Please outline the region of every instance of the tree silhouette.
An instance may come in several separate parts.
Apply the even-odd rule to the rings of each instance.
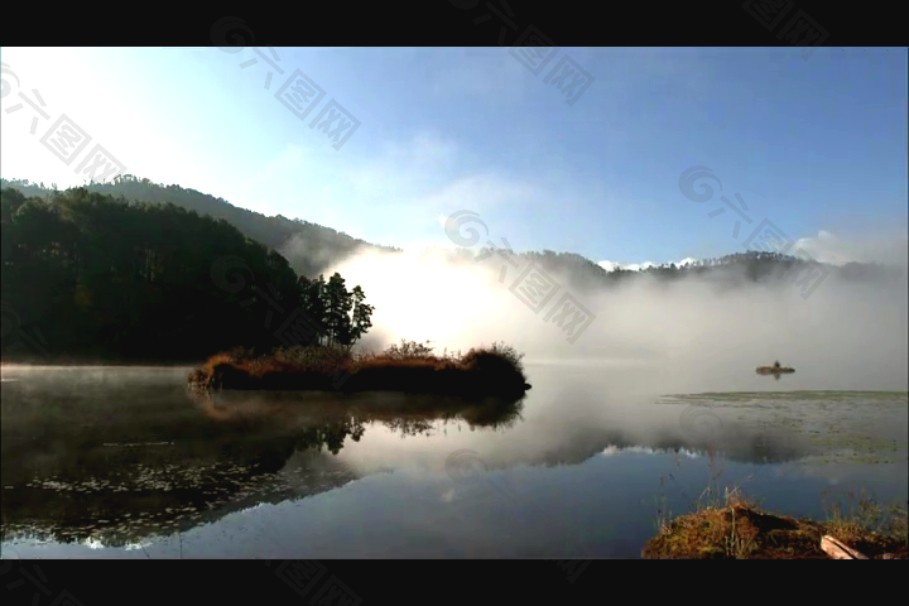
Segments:
[[[349,347],[369,329],[371,311],[359,286],[349,293],[341,276],[336,272],[327,285],[321,275],[316,281],[297,276],[281,255],[248,238],[223,220],[217,220],[168,204],[134,204],[77,187],[46,198],[30,197],[10,188],[0,190],[0,222],[2,249],[0,260],[0,292],[4,313],[3,341],[0,350],[5,359],[28,357],[27,353],[70,359],[118,360],[129,359],[189,361],[237,346],[263,351],[288,342],[279,329],[300,310],[316,325],[303,345],[334,344]],[[21,352],[21,336],[25,332],[40,334],[43,351]]]

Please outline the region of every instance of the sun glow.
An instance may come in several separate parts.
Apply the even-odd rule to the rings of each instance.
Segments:
[[[496,288],[496,275],[477,262],[451,263],[444,249],[426,249],[420,252],[358,255],[344,262],[337,268],[350,285],[360,284],[366,293],[368,301],[376,307],[372,321],[388,344],[403,339],[431,342],[436,351],[466,349],[479,344],[470,335],[487,334],[486,342],[496,341],[495,320],[508,304],[506,287]]]

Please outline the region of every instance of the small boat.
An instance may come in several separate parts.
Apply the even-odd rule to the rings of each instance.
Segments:
[[[781,366],[777,360],[773,366],[761,366],[756,368],[756,373],[762,375],[773,375],[777,377],[782,374],[790,374],[795,372],[795,368]]]

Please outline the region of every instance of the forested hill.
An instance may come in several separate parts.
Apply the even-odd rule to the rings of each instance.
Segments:
[[[130,203],[79,188],[43,197],[27,198],[15,189],[0,189],[0,226],[2,233],[0,300],[2,304],[2,350],[3,360],[84,361],[196,361],[220,350],[239,345],[264,348],[307,341],[293,314],[307,303],[308,281],[296,275],[281,255],[248,238],[228,224],[172,205]]]
[[[327,227],[297,219],[289,219],[279,215],[271,217],[235,206],[223,199],[176,185],[162,185],[130,175],[123,175],[110,182],[89,184],[85,186],[88,191],[108,195],[128,201],[155,204],[170,203],[184,209],[226,221],[248,237],[280,253],[297,273],[309,277],[322,273],[358,248],[389,251],[397,249],[372,244]],[[55,192],[52,188],[22,180],[0,180],[0,188],[12,187],[27,196],[47,198]]]

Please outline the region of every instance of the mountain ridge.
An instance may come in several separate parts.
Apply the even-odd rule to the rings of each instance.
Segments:
[[[330,266],[358,250],[397,251],[401,249],[370,243],[329,227],[299,219],[290,219],[280,215],[270,216],[237,206],[222,198],[175,184],[165,185],[131,175],[120,175],[112,182],[92,183],[83,186],[91,193],[100,193],[133,202],[156,204],[171,203],[181,208],[227,221],[246,236],[281,254],[298,274],[313,277],[328,270]],[[28,197],[39,197],[47,199],[58,190],[26,180],[0,178],[0,187],[16,189]],[[301,247],[293,245],[299,241],[305,244]],[[303,248],[298,254],[294,248]]]
[[[291,268],[299,275],[314,277],[326,271],[356,252],[401,252],[401,248],[371,243],[332,228],[297,218],[291,219],[279,214],[271,216],[233,205],[225,199],[174,184],[164,185],[131,175],[120,175],[113,182],[93,183],[84,186],[89,192],[109,195],[122,201],[163,205],[168,203],[202,215],[224,220],[246,236],[286,258]],[[905,271],[881,264],[852,262],[837,266],[795,256],[765,251],[743,251],[706,259],[685,258],[678,263],[655,263],[649,262],[626,264],[592,260],[574,252],[558,252],[545,249],[541,251],[507,252],[524,261],[538,264],[546,270],[565,273],[570,283],[583,289],[600,284],[607,285],[632,276],[655,276],[666,278],[706,274],[711,269],[716,279],[737,279],[739,272],[753,281],[760,281],[774,274],[788,274],[813,266],[824,274],[834,273],[850,279],[865,279],[869,277],[900,277]],[[0,188],[13,188],[28,197],[34,196],[48,199],[58,192],[54,187],[21,179],[0,178]],[[503,250],[486,247],[474,254],[462,249],[466,257],[488,257],[502,254]]]

